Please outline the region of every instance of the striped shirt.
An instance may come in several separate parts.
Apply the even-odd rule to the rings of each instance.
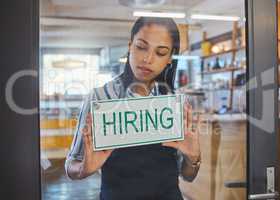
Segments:
[[[121,95],[122,87],[122,82],[120,78],[120,76],[118,76],[111,81],[107,83],[102,87],[93,89],[84,102],[80,113],[74,137],[72,143],[71,148],[67,156],[65,164],[65,169],[67,176],[67,170],[69,163],[71,160],[75,160],[82,161],[84,153],[84,148],[83,144],[82,131],[83,128],[86,124],[86,117],[87,115],[90,111],[90,103],[91,101],[111,99],[127,98],[131,98],[140,96],[142,96],[138,94],[133,92],[128,88],[125,93],[126,94]],[[149,94],[149,96],[156,96],[160,95],[158,84],[157,82],[156,82],[151,90]],[[183,158],[182,154],[178,151],[178,165],[179,171],[180,171]]]

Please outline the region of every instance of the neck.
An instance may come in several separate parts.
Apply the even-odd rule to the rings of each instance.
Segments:
[[[131,90],[136,93],[137,93],[142,96],[147,96],[149,95],[152,88],[154,87],[155,81],[145,82],[140,82],[136,80],[134,80],[131,86]]]

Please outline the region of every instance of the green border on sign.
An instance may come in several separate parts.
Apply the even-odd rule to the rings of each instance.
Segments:
[[[118,147],[127,147],[135,145],[138,146],[146,144],[153,144],[161,142],[174,140],[176,139],[180,140],[181,138],[183,141],[184,137],[184,133],[183,116],[184,113],[182,112],[183,108],[182,100],[183,96],[183,94],[179,94],[177,95],[169,95],[155,96],[143,97],[131,98],[113,99],[93,101],[91,101],[91,112],[93,116],[92,128],[94,137],[94,149],[97,150],[101,150],[105,148]],[[177,98],[179,95],[180,101],[180,108],[181,134],[179,137],[163,139],[159,140],[155,140],[144,142],[131,143],[125,144],[113,145],[97,147],[96,145],[95,120],[95,113],[93,108],[93,104],[98,103],[114,102],[127,101],[133,101],[145,99],[165,98]]]

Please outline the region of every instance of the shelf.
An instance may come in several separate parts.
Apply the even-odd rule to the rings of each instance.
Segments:
[[[209,89],[205,89],[202,91],[209,92],[222,91],[237,90],[244,90],[246,89],[242,86],[233,86],[235,87],[225,88],[219,88]]]
[[[230,89],[237,90],[246,90],[246,85],[241,85],[243,86],[234,86]]]
[[[40,97],[40,101],[83,101],[85,99],[86,95],[66,95],[61,94],[57,95],[41,95]]]
[[[238,48],[234,49],[229,49],[231,50],[224,51],[217,53],[205,56],[203,56],[200,58],[204,59],[212,57],[214,57],[225,54],[234,52],[245,49],[244,45],[243,47]]]
[[[243,67],[228,67],[224,68],[212,70],[202,72],[201,74],[211,74],[220,73],[233,72],[231,71],[245,70],[245,68]]]

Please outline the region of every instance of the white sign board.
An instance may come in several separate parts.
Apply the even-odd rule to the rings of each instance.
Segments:
[[[170,141],[184,140],[184,134],[183,95],[164,95],[162,96],[144,97],[124,99],[120,99],[104,100],[96,102],[94,101],[91,102],[91,110],[93,118],[92,131],[93,129],[93,142],[94,150],[101,150],[125,147],[159,143]]]

